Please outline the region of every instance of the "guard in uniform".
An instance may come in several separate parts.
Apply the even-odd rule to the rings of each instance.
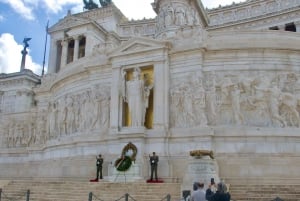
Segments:
[[[149,155],[150,160],[151,172],[151,177],[150,179],[152,182],[153,178],[153,174],[155,174],[155,178],[157,182],[158,179],[157,174],[157,167],[159,159],[159,158],[156,154],[154,151],[152,156]]]
[[[101,154],[99,154],[97,158],[96,156],[96,161],[97,173],[96,178],[98,181],[99,177],[99,173],[100,175],[100,179],[103,179],[102,170],[103,163],[103,159]]]

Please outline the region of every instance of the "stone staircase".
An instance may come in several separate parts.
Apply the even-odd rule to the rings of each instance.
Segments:
[[[98,182],[74,181],[46,181],[24,180],[13,180],[2,186],[2,194],[1,201],[8,201],[15,200],[17,201],[26,200],[26,193],[29,188],[30,192],[30,201],[88,201],[89,193],[93,192],[93,201],[99,200],[106,201],[125,200],[126,197],[122,198],[127,192],[135,201],[160,201],[169,194],[171,195],[171,200],[181,200],[180,183],[148,183],[144,182],[130,183],[122,183]]]
[[[243,184],[239,185],[230,185],[230,193],[233,201],[269,201],[273,200],[277,197],[281,198],[284,201],[300,201],[300,184],[290,184],[286,185],[286,184],[282,185],[278,184],[267,185],[257,184]]]
[[[30,190],[30,201],[88,201],[89,193],[93,192],[93,201],[101,200],[104,201],[112,201],[121,200],[125,201],[125,194],[128,193],[135,201],[162,201],[169,193],[171,196],[171,201],[181,201],[181,196],[180,183],[148,183],[144,182],[128,183],[98,182],[76,181],[60,181],[46,180],[42,181],[30,180],[23,180],[1,181],[0,179],[0,188],[2,188],[2,195],[0,201],[26,201],[26,194],[27,190]],[[300,184],[286,184],[282,185],[278,184],[267,185],[257,184],[230,184],[230,193],[233,201],[270,201],[278,197],[285,201],[300,201]]]

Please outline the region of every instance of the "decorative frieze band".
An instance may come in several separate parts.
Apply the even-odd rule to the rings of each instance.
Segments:
[[[223,24],[235,22],[257,17],[260,16],[265,16],[272,13],[276,12],[280,13],[291,9],[295,10],[299,9],[300,4],[300,0],[262,0],[258,1],[248,1],[244,3],[239,4],[226,7],[222,7],[217,9],[208,10],[209,24],[211,26],[221,25]]]

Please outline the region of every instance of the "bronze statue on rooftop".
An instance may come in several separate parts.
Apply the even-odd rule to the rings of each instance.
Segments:
[[[98,8],[98,4],[96,3],[92,0],[83,0],[84,5],[84,9],[91,10],[97,8]],[[99,2],[101,6],[101,7],[105,7],[111,4],[112,2],[112,0],[99,0]]]
[[[110,0],[99,0],[100,3],[102,7],[108,6],[108,5],[112,3],[112,1]]]
[[[24,38],[23,43],[24,43],[24,47],[22,51],[21,50],[22,56],[22,58],[20,71],[23,71],[25,68],[25,62],[27,53],[28,53],[26,49],[29,47],[28,41],[32,40],[30,39],[32,38]]]
[[[95,4],[93,0],[83,0],[84,5],[84,9],[91,10],[97,8],[98,8],[98,5],[96,3]]]

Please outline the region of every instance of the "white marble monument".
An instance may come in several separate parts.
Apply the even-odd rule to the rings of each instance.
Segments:
[[[99,8],[74,14],[69,13],[47,30],[51,37],[51,42],[47,74],[41,77],[34,74],[28,70],[10,74],[0,74],[0,178],[78,178],[87,180],[95,175],[94,157],[100,153],[104,158],[104,177],[111,181],[115,174],[111,166],[112,160],[118,157],[124,145],[130,141],[136,145],[138,152],[136,157],[137,177],[145,180],[149,178],[149,164],[146,156],[154,151],[159,155],[158,175],[166,181],[179,181],[187,185],[191,177],[206,181],[213,174],[231,183],[242,181],[278,182],[282,184],[286,182],[298,182],[300,178],[299,168],[300,156],[299,139],[300,127],[300,2],[296,0],[278,0],[252,1],[211,9],[205,9],[199,0],[153,0],[152,7],[157,14],[156,18],[133,21],[129,21],[114,4]],[[189,158],[189,151],[199,149],[212,151],[219,171],[199,174],[203,161],[194,161]]]

